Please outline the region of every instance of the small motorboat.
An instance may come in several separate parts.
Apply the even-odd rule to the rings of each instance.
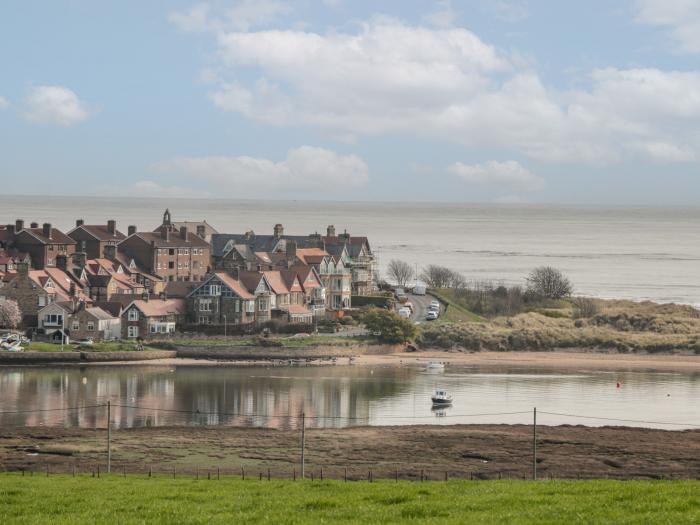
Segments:
[[[431,399],[433,406],[447,406],[452,404],[453,398],[447,391],[443,390],[436,390]]]
[[[429,362],[426,366],[426,370],[444,370],[446,366],[442,363],[438,362]]]

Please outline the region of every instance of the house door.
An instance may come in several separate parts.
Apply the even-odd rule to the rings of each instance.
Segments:
[[[139,327],[137,326],[128,326],[128,337],[131,338],[137,338],[139,335]]]

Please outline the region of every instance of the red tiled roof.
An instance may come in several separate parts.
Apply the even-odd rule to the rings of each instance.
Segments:
[[[253,299],[254,297],[246,288],[243,283],[235,279],[229,275],[223,272],[217,272],[215,275],[232,290],[243,299]]]
[[[262,273],[266,279],[272,290],[276,295],[283,294],[288,294],[289,290],[282,275],[280,271],[264,271]]]
[[[82,229],[92,235],[99,240],[105,241],[112,240],[122,240],[127,237],[117,229],[114,234],[110,233],[107,225],[83,225],[73,229],[70,233],[78,229]]]
[[[168,240],[163,239],[160,233],[146,232],[138,232],[133,234],[149,244],[153,242],[156,247],[196,247],[209,248],[210,244],[192,232],[188,232],[187,240],[183,239],[179,234],[179,232],[171,232]]]
[[[56,228],[51,228],[51,238],[44,236],[43,232],[43,228],[24,228],[20,233],[27,232],[44,244],[60,244],[73,245],[77,242]]]
[[[147,301],[141,300],[134,300],[131,304],[136,306],[145,316],[150,317],[170,315],[184,315],[186,311],[186,304],[185,300],[180,298],[163,300],[154,298]]]

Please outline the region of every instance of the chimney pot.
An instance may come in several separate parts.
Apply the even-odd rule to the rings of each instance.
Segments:
[[[137,229],[135,225],[129,225],[128,228],[128,235],[130,236],[136,233]]]
[[[336,235],[336,233],[334,225],[329,225],[327,228],[327,236],[330,237],[335,237]]]
[[[18,233],[24,229],[24,221],[21,219],[17,219],[15,225],[15,233]]]
[[[196,229],[197,235],[203,239],[206,237],[205,226],[203,225],[197,225]]]
[[[30,227],[34,229],[39,227],[38,223],[36,222],[32,222],[30,225]]]
[[[15,232],[15,225],[11,224],[7,224],[9,225],[6,225],[6,229],[9,235],[9,240],[12,240],[12,238]]]
[[[279,223],[274,226],[274,230],[273,230],[275,239],[276,238],[281,238],[284,234],[284,229],[282,224]]]
[[[76,222],[76,227],[79,227],[84,225],[84,220],[82,219],[77,219]]]
[[[107,232],[114,236],[116,235],[116,221],[114,220],[108,220],[107,225]]]

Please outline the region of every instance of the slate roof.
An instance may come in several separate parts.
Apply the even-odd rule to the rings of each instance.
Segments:
[[[172,232],[168,240],[163,239],[160,233],[148,232],[138,232],[132,235],[140,238],[150,245],[153,242],[156,247],[181,248],[197,247],[208,248],[210,244],[198,236],[194,233],[188,231],[187,240],[183,239],[179,234],[179,232]]]
[[[82,229],[97,239],[101,241],[118,240],[122,240],[126,238],[124,234],[118,230],[115,231],[115,234],[109,233],[107,225],[81,225],[69,231],[68,235],[77,230]]]
[[[43,232],[43,228],[25,228],[18,233],[19,235],[25,232],[29,234],[38,240],[43,244],[58,244],[73,245],[77,242],[56,228],[51,228],[51,238],[44,236]]]

